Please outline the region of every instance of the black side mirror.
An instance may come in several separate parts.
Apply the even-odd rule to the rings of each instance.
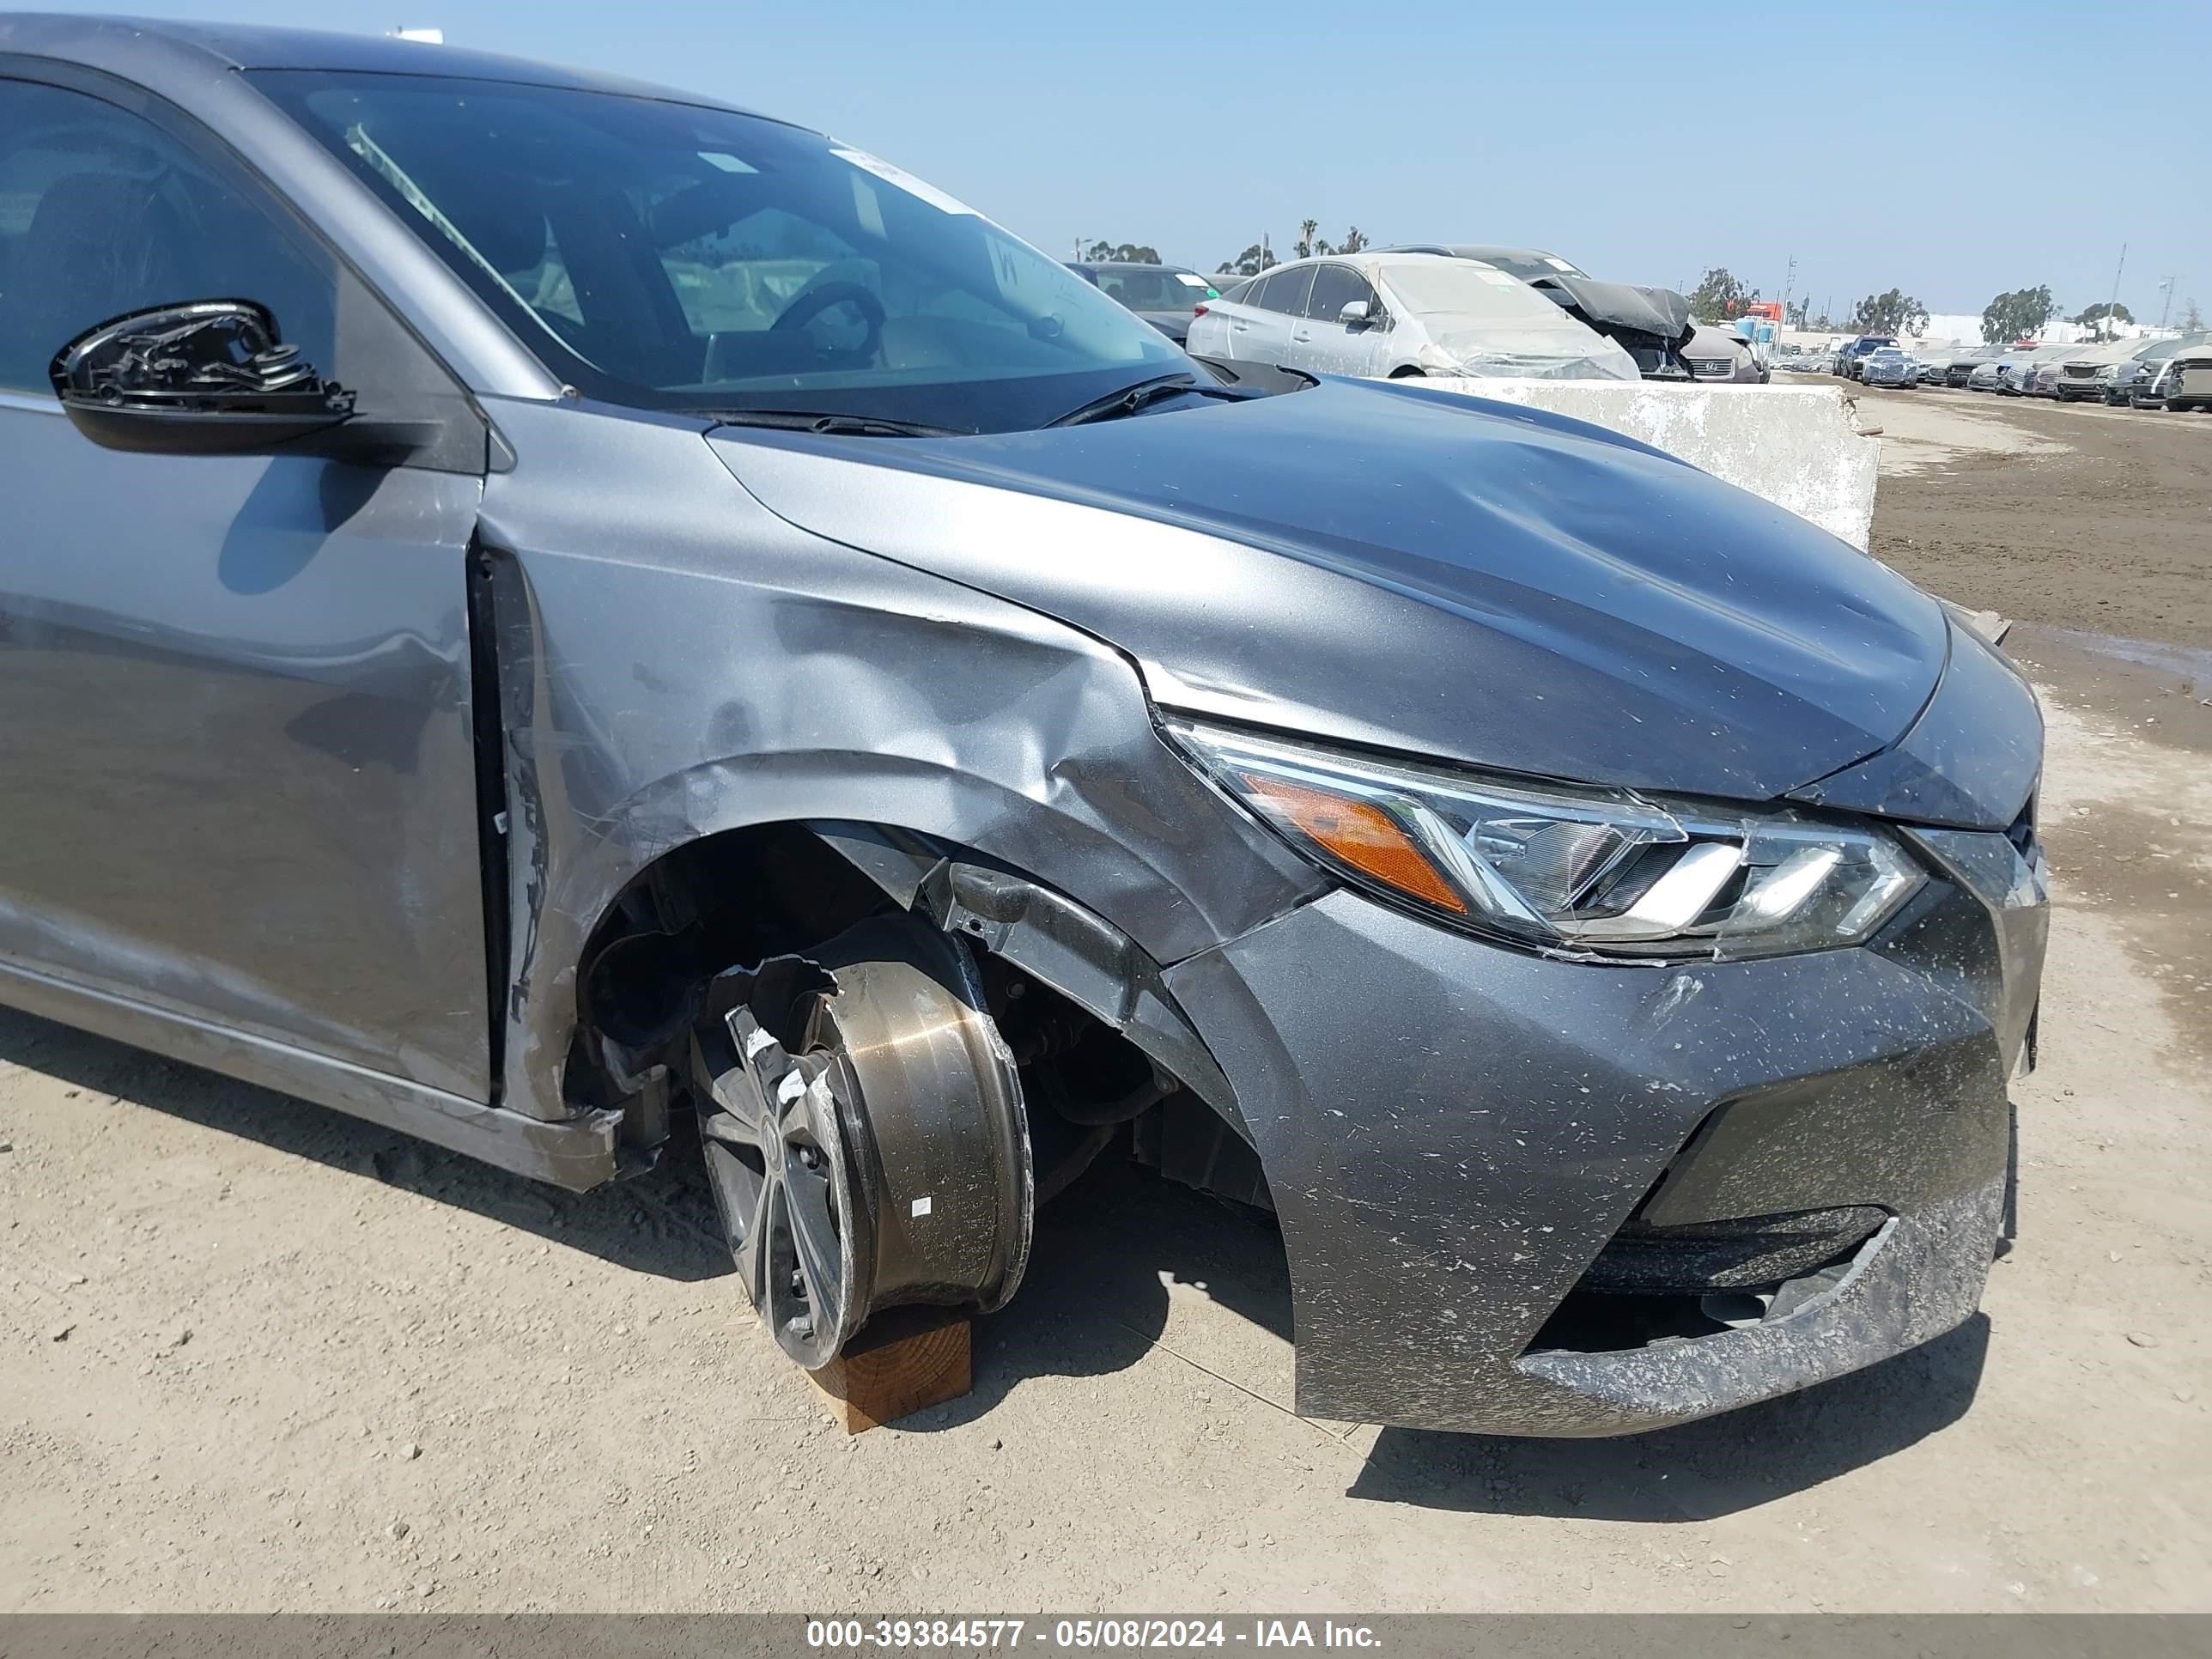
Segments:
[[[298,453],[370,464],[401,461],[435,435],[436,424],[363,421],[356,415],[353,393],[323,380],[295,347],[282,344],[272,313],[251,301],[211,299],[148,309],[105,322],[70,343],[53,358],[49,374],[66,414],[84,435],[105,447],[125,452],[198,455],[236,455]]]

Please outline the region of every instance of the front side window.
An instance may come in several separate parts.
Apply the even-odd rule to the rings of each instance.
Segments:
[[[282,71],[255,74],[254,82],[350,167],[506,319],[516,334],[562,380],[614,402],[705,412],[763,409],[870,415],[977,431],[1037,424],[1101,392],[1191,365],[1173,345],[1081,276],[896,167],[806,131],[720,109],[601,93],[447,78]]]
[[[279,221],[276,210],[243,179],[143,118],[82,93],[35,82],[0,80],[0,388],[50,392],[49,364],[62,347],[92,327],[131,312],[192,300],[240,297],[269,306],[286,341],[299,345],[307,361],[327,370],[333,360],[336,270],[327,255]]]
[[[1331,264],[1320,267],[1306,308],[1307,317],[1334,323],[1346,305],[1357,301],[1367,301],[1371,308],[1374,300],[1373,289],[1357,271],[1347,266]]]

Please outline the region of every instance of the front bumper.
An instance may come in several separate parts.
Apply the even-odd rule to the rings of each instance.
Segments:
[[[1943,832],[1925,847],[1944,872],[1871,946],[1766,961],[1649,968],[1571,962],[1507,951],[1338,891],[1170,970],[1168,984],[1222,1065],[1265,1166],[1290,1261],[1296,1310],[1297,1407],[1310,1415],[1481,1432],[1574,1436],[1637,1432],[1729,1410],[1856,1370],[1937,1335],[1972,1315],[1998,1236],[2011,1133],[2006,1082],[2029,1032],[2045,939],[2039,864],[2002,835]],[[1833,1212],[1871,1217],[1822,1261],[1790,1260],[1766,1285],[1721,1276],[1686,1252],[1682,1286],[1645,1279],[1641,1299],[1599,1295],[1618,1286],[1624,1243],[1644,1250],[1741,1218]],[[1773,1296],[1731,1325],[1703,1316],[1717,1284]],[[1688,1307],[1690,1334],[1654,1329],[1649,1312]]]

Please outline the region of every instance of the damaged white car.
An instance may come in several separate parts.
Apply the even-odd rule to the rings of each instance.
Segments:
[[[1427,254],[1386,253],[1312,258],[1280,265],[1204,307],[1189,329],[1188,349],[1199,356],[1263,363],[1307,372],[1395,379],[1431,374],[1630,380],[1641,378],[1635,360],[1618,343],[1600,335],[1522,281],[1478,260]]]

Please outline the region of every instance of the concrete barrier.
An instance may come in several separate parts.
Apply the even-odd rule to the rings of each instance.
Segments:
[[[1601,425],[1638,439],[1789,509],[1864,550],[1869,548],[1880,448],[1879,438],[1859,435],[1843,387],[1819,386],[1753,386],[1428,377],[1422,386],[1539,408]]]

